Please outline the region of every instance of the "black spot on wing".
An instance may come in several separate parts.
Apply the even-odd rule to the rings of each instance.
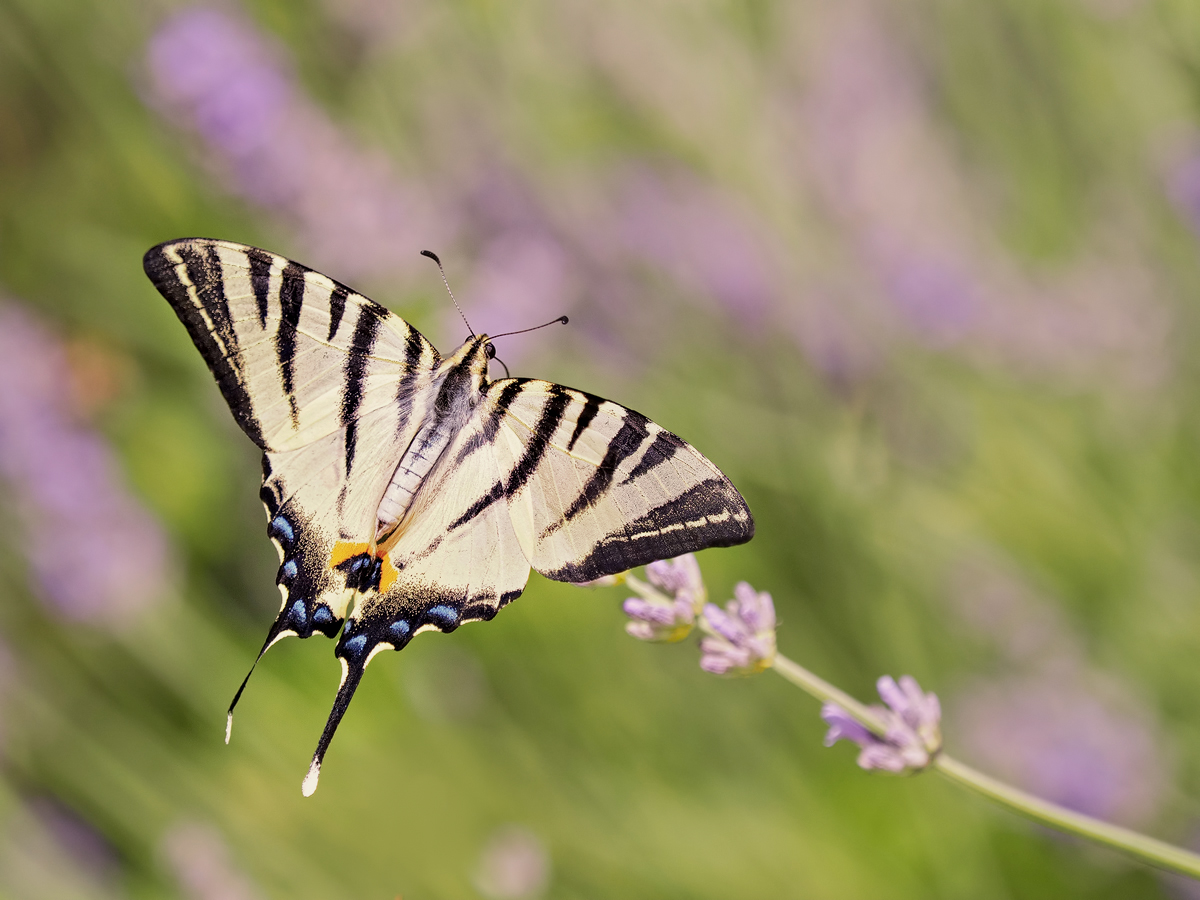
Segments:
[[[581,411],[567,446],[568,453],[573,449],[577,441],[598,413],[602,400],[595,396],[589,395]]]
[[[329,299],[330,313],[330,323],[327,340],[332,341],[337,333],[344,314],[349,289],[341,284],[337,284]]]
[[[242,358],[224,289],[223,269],[214,244],[202,241],[159,245],[146,253],[143,263],[147,275],[171,305],[208,365],[239,426],[260,448],[267,449],[244,382]],[[195,301],[180,276],[175,263],[167,254],[168,250],[178,256],[195,291]]]
[[[729,481],[723,478],[711,478],[627,524],[622,531],[608,535],[596,544],[584,558],[552,571],[538,570],[545,576],[554,580],[570,582],[586,581],[634,568],[656,560],[670,558],[710,547],[733,546],[750,540],[754,533],[754,522],[745,501]]]
[[[656,436],[641,458],[623,481],[621,485],[629,484],[672,458],[679,449],[684,446],[684,442],[670,432],[660,431]]]
[[[250,280],[252,291],[256,299],[259,316],[260,326],[265,328],[268,316],[269,307],[268,300],[269,295],[270,273],[273,262],[272,255],[262,250],[255,248],[248,248],[247,253],[250,265]]]
[[[365,303],[359,307],[359,312],[344,368],[345,381],[340,410],[340,422],[346,426],[345,445],[345,474],[349,476],[355,455],[357,434],[355,423],[363,395],[363,384],[370,358],[382,321],[388,314],[387,310],[374,304]]]
[[[289,263],[283,270],[280,294],[281,317],[276,335],[275,345],[283,388],[288,400],[291,420],[294,428],[299,429],[299,417],[295,386],[295,360],[297,331],[303,305],[306,286],[305,277],[305,268],[293,263]]]
[[[626,410],[622,426],[610,441],[604,457],[598,467],[585,484],[580,493],[564,513],[562,518],[548,527],[543,537],[554,532],[596,503],[610,487],[620,464],[635,453],[648,436],[648,419],[632,410]]]

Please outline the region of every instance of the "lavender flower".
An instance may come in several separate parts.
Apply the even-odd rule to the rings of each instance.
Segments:
[[[747,675],[764,671],[772,665],[776,651],[776,619],[771,594],[756,591],[747,582],[739,582],[734,589],[735,599],[727,604],[725,611],[711,603],[704,606],[701,626],[708,634],[701,642],[701,668],[713,674]]]
[[[515,900],[540,896],[548,884],[550,873],[550,860],[544,845],[532,832],[520,826],[510,825],[499,829],[490,837],[482,851],[474,881],[477,888],[484,896],[496,900]]]
[[[245,874],[239,870],[231,859],[228,845],[219,831],[212,827],[198,822],[182,822],[173,826],[164,837],[162,847],[166,860],[185,896],[193,900],[254,900],[262,895]]]
[[[46,330],[18,308],[0,305],[0,475],[10,486],[20,527],[21,545],[44,597],[56,611],[73,620],[111,621],[137,613],[167,592],[170,568],[168,543],[158,524],[124,488],[111,453],[100,436],[73,422],[68,410],[69,381],[64,349]]]
[[[650,585],[629,578],[627,583],[641,596],[628,598],[623,605],[623,611],[633,620],[625,625],[627,633],[641,640],[661,642],[678,642],[689,635],[693,627],[697,613],[705,603],[706,593],[698,563],[692,553],[670,560],[655,561],[645,568]]]
[[[906,675],[897,683],[891,676],[882,676],[877,683],[877,689],[888,708],[873,704],[870,708],[886,725],[886,734],[881,737],[870,731],[836,703],[825,703],[821,715],[830,728],[825,739],[826,746],[831,746],[839,740],[847,739],[861,746],[857,764],[864,769],[877,769],[899,774],[920,770],[926,767],[941,749],[940,705],[936,694],[923,692],[914,677]]]
[[[978,683],[956,698],[954,721],[964,755],[980,762],[998,775],[1048,799],[1080,812],[1135,827],[1152,821],[1160,810],[1171,785],[1172,762],[1151,707],[1119,681],[1089,670],[1075,661],[1056,659],[1039,672]]]

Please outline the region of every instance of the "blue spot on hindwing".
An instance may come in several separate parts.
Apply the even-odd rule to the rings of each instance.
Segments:
[[[284,562],[280,569],[278,579],[278,583],[290,582],[295,579],[298,573],[298,565],[295,559],[289,559]]]
[[[408,637],[411,629],[408,621],[401,619],[391,624],[389,630],[399,638],[403,639]]]
[[[314,611],[312,617],[315,624],[322,625],[330,624],[333,620],[333,616],[331,611],[328,606],[320,603]]]
[[[359,635],[344,642],[344,649],[355,656],[359,655],[363,650],[367,641],[366,635]]]
[[[452,628],[457,626],[459,621],[459,611],[450,606],[444,604],[440,604],[430,608],[425,615],[436,625],[441,628]]]
[[[268,530],[269,536],[276,538],[284,545],[286,549],[290,549],[295,537],[292,525],[288,519],[283,515],[277,515],[270,523]]]
[[[297,599],[291,609],[291,619],[302,626],[307,620],[307,614],[304,599]]]

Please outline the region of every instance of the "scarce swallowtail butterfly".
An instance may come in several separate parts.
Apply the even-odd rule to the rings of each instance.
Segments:
[[[523,592],[531,567],[549,579],[579,583],[708,547],[737,545],[751,539],[755,526],[746,502],[726,477],[692,446],[633,410],[581,391],[540,380],[487,377],[494,348],[486,335],[472,336],[446,359],[404,319],[332,279],[280,256],[233,242],[195,238],[164,243],[145,253],[144,270],[175,311],[210,368],[238,424],[264,453],[261,496],[281,562],[276,579],[284,601],[259,655],[285,635],[338,637],[335,653],[343,668],[339,690],[302,787],[305,796],[314,792],[325,753],[370,660],[382,649],[401,649],[422,630],[452,631],[465,622],[488,620]]]

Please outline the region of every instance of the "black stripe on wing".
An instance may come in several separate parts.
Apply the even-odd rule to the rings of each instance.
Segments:
[[[580,493],[564,513],[562,518],[548,527],[542,536],[543,540],[576,517],[596,504],[611,486],[617,470],[621,463],[635,454],[649,436],[650,420],[635,411],[626,409],[622,426],[610,441],[600,465],[584,485]]]
[[[754,533],[754,521],[743,498],[728,480],[714,476],[626,525],[622,531],[608,535],[594,546],[584,558],[553,571],[540,571],[544,576],[557,581],[583,582],[624,571],[661,559],[670,558],[710,547],[733,546],[750,540]]]
[[[151,248],[144,256],[143,264],[146,274],[171,305],[208,365],[239,426],[262,449],[266,449],[259,421],[253,410],[251,399],[244,382],[243,358],[234,329],[224,285],[223,268],[215,246],[209,245],[203,253],[199,245],[171,242]],[[191,287],[181,278],[178,265],[168,254],[168,250],[177,256]]]
[[[357,419],[359,407],[363,398],[364,382],[372,351],[382,323],[390,314],[384,307],[373,304],[368,305],[369,301],[360,307],[344,369],[345,379],[340,410],[340,421],[345,427],[345,475],[349,477],[355,456],[357,437]]]
[[[650,472],[655,468],[673,458],[678,450],[686,446],[682,440],[668,431],[660,430],[635,466],[622,481],[620,485],[627,485]]]
[[[573,399],[566,389],[559,385],[551,385],[548,392],[550,398],[544,406],[542,412],[522,455],[506,479],[496,481],[488,491],[468,508],[460,517],[451,524],[448,530],[452,531],[467,524],[501,498],[509,496],[520,490],[533,475],[543,458],[553,436]]]
[[[275,344],[283,389],[288,401],[291,421],[294,429],[299,429],[299,412],[295,388],[295,359],[298,328],[304,301],[306,287],[305,268],[290,261],[283,270],[280,291],[281,316],[276,335]]]
[[[329,299],[330,313],[330,323],[327,340],[332,342],[338,331],[344,314],[347,298],[350,292],[348,288],[343,285],[335,283],[335,288]]]
[[[250,268],[250,281],[252,290],[255,296],[259,315],[260,326],[265,329],[269,311],[270,272],[275,258],[272,254],[257,248],[248,248],[247,252]]]

